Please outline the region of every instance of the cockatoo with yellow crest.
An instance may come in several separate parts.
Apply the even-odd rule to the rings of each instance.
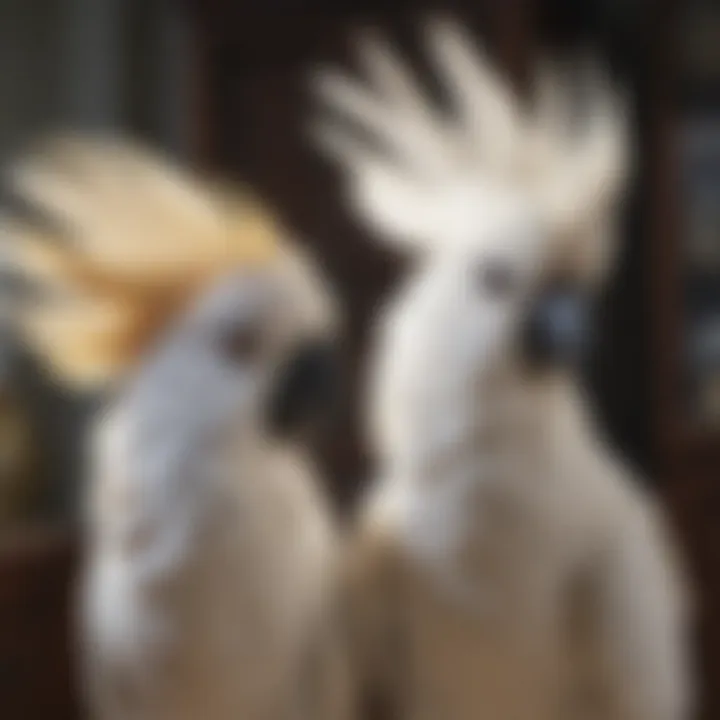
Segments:
[[[58,381],[73,387],[109,388],[111,397],[91,439],[87,555],[82,584],[81,622],[83,669],[92,715],[100,720],[268,720],[342,718],[348,709],[340,636],[334,625],[334,526],[302,439],[309,419],[328,402],[330,359],[337,320],[334,303],[317,270],[274,218],[246,193],[211,184],[126,141],[109,138],[62,137],[52,140],[20,162],[10,174],[18,193],[46,216],[42,226],[9,225],[8,251],[17,268],[42,287],[44,301],[21,308],[21,327],[30,346],[40,352]]]
[[[385,242],[400,243],[417,261],[381,317],[370,394],[370,422],[381,472],[362,509],[348,571],[357,666],[367,692],[399,718],[418,720],[556,720],[560,718],[618,720],[682,720],[690,717],[693,696],[688,648],[689,614],[686,590],[673,545],[658,508],[599,439],[577,385],[575,362],[586,348],[586,305],[610,265],[618,204],[630,163],[626,108],[597,64],[577,62],[571,70],[553,62],[540,71],[534,101],[525,104],[458,23],[436,18],[427,27],[427,47],[454,111],[442,112],[428,102],[392,48],[373,35],[363,39],[360,56],[371,82],[365,85],[329,68],[313,76],[315,91],[330,111],[313,127],[316,144],[346,171],[348,196],[357,215]]]

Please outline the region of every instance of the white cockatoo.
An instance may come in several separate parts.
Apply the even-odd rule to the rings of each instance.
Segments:
[[[334,304],[316,269],[278,225],[247,193],[207,183],[126,140],[65,137],[54,139],[19,163],[10,175],[20,193],[51,220],[40,230],[12,226],[10,254],[19,268],[43,284],[46,302],[26,308],[20,322],[29,344],[44,355],[58,380],[76,386],[111,386],[110,398],[91,438],[87,552],[81,587],[82,669],[92,716],[102,720],[287,720],[344,718],[349,709],[339,636],[334,626],[335,526],[298,432],[310,412],[326,402],[326,362],[336,323]]]
[[[429,52],[455,111],[443,113],[426,100],[392,47],[371,35],[362,39],[360,56],[371,82],[364,85],[332,69],[318,69],[311,80],[327,111],[312,128],[315,143],[347,172],[349,199],[357,215],[385,241],[402,243],[417,263],[382,315],[371,382],[370,423],[380,472],[363,505],[350,557],[349,596],[358,671],[367,694],[399,718],[418,720],[550,720],[567,719],[680,720],[690,717],[692,671],[687,648],[690,612],[683,575],[658,507],[603,445],[588,416],[570,360],[582,346],[582,300],[604,276],[611,257],[614,216],[628,168],[629,142],[624,106],[597,65],[549,66],[541,70],[534,104],[524,104],[456,22],[437,18],[426,27]],[[583,96],[572,102],[573,73],[580,73]]]

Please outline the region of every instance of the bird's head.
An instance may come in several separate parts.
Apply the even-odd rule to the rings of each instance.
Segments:
[[[372,36],[361,38],[360,56],[371,82],[364,85],[333,70],[320,70],[313,78],[316,93],[330,110],[313,128],[315,143],[345,170],[349,200],[358,216],[385,242],[403,247],[415,260],[415,268],[393,300],[384,321],[379,358],[377,408],[396,408],[380,415],[405,418],[380,432],[384,440],[401,432],[415,433],[423,415],[453,417],[467,403],[477,406],[479,389],[497,387],[500,376],[509,376],[515,385],[538,387],[549,377],[565,372],[585,347],[589,325],[586,314],[589,299],[608,269],[613,252],[614,210],[627,174],[627,126],[624,105],[596,63],[577,63],[571,68],[549,63],[539,74],[534,103],[525,104],[499,70],[486,59],[460,26],[445,19],[430,22],[426,36],[429,52],[453,106],[447,113],[431,104],[391,48]]]
[[[249,192],[208,182],[127,141],[107,138],[64,137],[53,139],[15,165],[10,176],[22,197],[47,217],[43,228],[8,223],[6,241],[11,264],[44,291],[40,301],[21,306],[19,327],[29,346],[38,353],[59,382],[80,388],[114,387],[151,409],[160,422],[182,417],[193,427],[211,429],[231,419],[259,437],[271,430],[288,435],[317,404],[323,405],[330,366],[331,341],[337,328],[335,308],[329,290],[312,261],[293,243],[289,233]]]

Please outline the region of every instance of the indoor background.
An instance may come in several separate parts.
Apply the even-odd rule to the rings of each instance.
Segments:
[[[315,450],[337,505],[347,509],[372,471],[372,462],[356,420],[367,333],[375,309],[403,274],[404,259],[375,246],[345,211],[335,173],[309,148],[302,132],[307,107],[306,71],[317,61],[349,60],[347,33],[359,24],[380,24],[420,62],[413,22],[428,8],[449,9],[464,17],[523,87],[539,47],[594,43],[631,91],[639,170],[625,207],[622,249],[614,279],[598,303],[599,336],[585,375],[599,425],[613,446],[664,499],[676,520],[702,596],[698,646],[704,681],[704,718],[720,718],[720,340],[720,8],[713,2],[674,3],[648,0],[468,0],[443,3],[303,0],[172,2],[168,0],[0,0],[0,161],[9,161],[42,131],[61,127],[123,131],[144,138],[189,161],[251,182],[320,258],[349,312],[344,350],[350,393],[335,429]],[[69,396],[48,383],[29,358],[20,357],[12,336],[3,332],[1,365],[3,428],[20,422],[32,427],[33,461],[17,471],[35,477],[37,500],[0,550],[0,706],[9,720],[77,718],[68,614],[71,582],[79,551],[73,529],[82,477],[81,432],[98,398]]]

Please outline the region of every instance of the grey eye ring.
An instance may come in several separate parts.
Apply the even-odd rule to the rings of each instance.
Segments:
[[[219,339],[220,352],[224,358],[234,364],[241,365],[248,365],[258,360],[264,349],[264,338],[260,326],[255,324],[243,324],[224,330]]]
[[[478,286],[483,295],[496,299],[502,299],[511,296],[517,289],[519,277],[511,264],[502,260],[493,260],[485,263],[478,269]]]

